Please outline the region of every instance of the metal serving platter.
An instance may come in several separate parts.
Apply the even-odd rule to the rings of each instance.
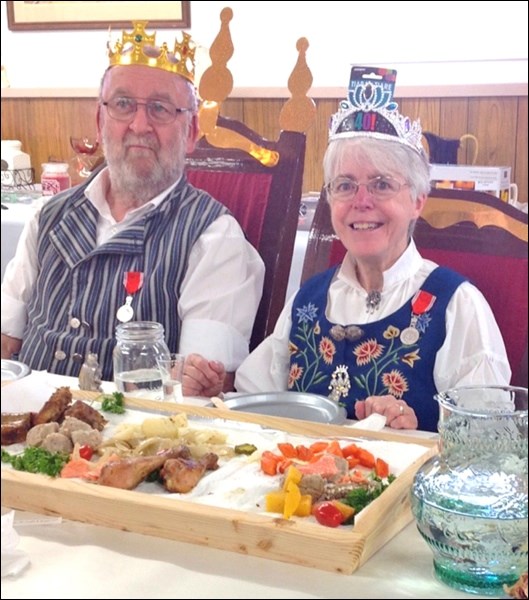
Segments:
[[[269,392],[253,394],[243,394],[223,399],[229,409],[252,413],[306,420],[321,423],[343,424],[347,419],[346,410],[335,402],[326,397],[314,394],[295,392]]]
[[[13,360],[1,359],[1,371],[2,369],[1,381],[12,381],[23,378],[29,374],[31,370],[26,364]]]

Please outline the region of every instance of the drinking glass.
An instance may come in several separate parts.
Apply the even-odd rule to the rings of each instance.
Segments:
[[[167,356],[162,355],[157,358],[157,363],[161,376],[163,388],[163,400],[170,402],[183,402],[182,382],[185,359],[184,354],[172,353]]]
[[[70,136],[70,144],[76,155],[76,159],[77,165],[76,169],[79,176],[83,178],[89,177],[93,169],[97,165],[101,158],[99,150],[99,141],[95,138],[89,136],[79,137]]]

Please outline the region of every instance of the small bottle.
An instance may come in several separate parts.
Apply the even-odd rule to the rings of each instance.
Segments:
[[[169,357],[169,350],[164,339],[164,328],[160,323],[149,321],[134,321],[118,325],[116,331],[116,344],[113,355],[114,380],[117,390],[128,396],[147,398],[158,400],[163,400],[163,391],[161,374],[157,364],[157,358],[163,356]]]
[[[71,180],[68,171],[69,165],[66,163],[42,163],[42,174],[41,178],[42,194],[46,196],[51,196],[69,188],[71,185]]]

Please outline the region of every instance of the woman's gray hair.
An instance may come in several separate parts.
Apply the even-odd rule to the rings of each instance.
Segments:
[[[430,181],[430,167],[426,157],[402,143],[366,137],[336,139],[328,144],[323,161],[324,181],[326,185],[338,175],[348,175],[342,170],[344,161],[363,164],[370,164],[380,174],[404,178],[410,187],[412,199],[416,200],[419,196],[428,194],[431,188]]]

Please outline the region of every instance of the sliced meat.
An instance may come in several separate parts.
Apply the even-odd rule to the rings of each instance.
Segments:
[[[32,415],[29,413],[2,413],[1,418],[1,446],[24,442],[32,423]]]
[[[332,454],[323,454],[316,462],[303,465],[297,465],[298,470],[304,475],[317,474],[329,481],[337,481],[348,472],[349,468],[347,460]]]
[[[98,411],[81,400],[77,400],[72,406],[66,409],[64,416],[74,417],[88,424],[93,428],[101,432],[109,421]]]
[[[61,421],[67,408],[71,404],[72,398],[72,394],[69,387],[60,387],[55,391],[41,409],[35,416],[33,422],[34,425],[46,423],[53,421]]]

